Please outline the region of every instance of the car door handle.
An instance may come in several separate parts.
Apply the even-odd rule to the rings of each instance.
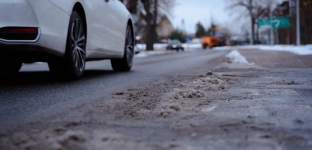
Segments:
[[[104,0],[105,2],[109,2],[109,0]]]

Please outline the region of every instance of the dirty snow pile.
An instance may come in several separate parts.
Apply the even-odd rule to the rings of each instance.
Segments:
[[[215,76],[208,76],[206,77],[202,77],[198,79],[188,83],[181,83],[181,86],[184,87],[194,89],[208,91],[212,90],[213,91],[220,90],[224,90],[226,85],[225,82],[219,79]]]
[[[166,117],[171,114],[175,114],[177,112],[198,112],[199,108],[196,107],[203,104],[209,103],[209,100],[207,100],[207,92],[212,91],[216,92],[217,91],[222,91],[226,90],[228,86],[227,86],[226,82],[220,79],[218,75],[216,75],[211,72],[210,72],[206,74],[208,75],[202,75],[198,78],[192,81],[181,83],[180,83],[178,87],[173,89],[170,93],[165,94],[160,105],[156,108],[155,112],[160,114],[160,116],[165,117]]]
[[[224,68],[241,69],[248,69],[253,68],[260,69],[262,68],[257,66],[253,63],[250,63],[244,56],[240,54],[238,50],[233,50],[225,56],[224,60],[225,61],[216,67],[219,68]]]
[[[249,63],[244,56],[243,56],[236,50],[231,51],[228,55],[227,53],[226,58],[228,58],[228,62],[231,63],[245,64],[249,64]]]
[[[206,96],[204,92],[199,90],[191,89],[187,89],[183,90],[179,89],[174,89],[172,93],[174,96],[173,95],[174,99],[175,99],[192,98],[190,99],[195,98],[201,98]]]

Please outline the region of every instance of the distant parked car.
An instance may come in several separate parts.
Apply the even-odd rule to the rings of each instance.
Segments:
[[[178,50],[184,51],[184,47],[183,47],[181,42],[178,40],[173,40],[169,42],[167,46],[167,50],[173,50],[180,51]]]

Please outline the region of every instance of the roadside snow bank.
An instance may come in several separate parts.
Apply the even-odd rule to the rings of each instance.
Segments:
[[[193,49],[197,49],[202,48],[202,47],[201,43],[183,43],[182,46],[186,49],[184,50]],[[155,43],[154,46],[154,50],[166,50],[167,44],[168,43]],[[146,44],[136,44],[136,48],[141,51],[145,51],[146,49]]]
[[[291,45],[248,45],[244,46],[232,46],[216,47],[212,49],[217,50],[226,50],[241,49],[245,50],[251,49],[267,51],[279,51],[290,52],[299,55],[312,55],[312,45],[303,45],[299,46]]]
[[[168,51],[162,50],[160,51],[143,51],[138,54],[135,55],[135,57],[146,57],[154,55],[159,55],[173,53],[176,51]]]
[[[232,46],[223,46],[221,47],[214,47],[213,50],[234,50],[232,49],[236,47]]]
[[[312,55],[312,45],[304,45],[300,46],[288,45],[272,45],[274,46],[268,45],[256,45],[252,46],[243,46],[239,49],[257,49],[267,51],[282,51],[289,52],[300,55]]]
[[[184,46],[183,47],[186,49],[201,49],[202,48],[202,44],[200,43],[187,43],[182,45]]]
[[[155,43],[153,47],[154,47],[155,50],[165,50],[167,45],[166,43]],[[146,44],[136,44],[136,47],[141,50],[146,50]]]
[[[226,55],[224,59],[223,58],[223,63],[219,64],[216,68],[220,68],[237,69],[264,69],[258,66],[253,63],[248,62],[248,61],[244,56],[240,54],[238,50],[234,50],[232,51]]]
[[[134,56],[137,57],[146,57],[150,56],[159,55],[165,54],[178,53],[182,51],[168,50],[164,50],[160,49],[160,50],[147,51],[145,50],[139,51],[139,53]],[[186,52],[193,51],[196,49],[194,48],[191,48],[183,50]]]

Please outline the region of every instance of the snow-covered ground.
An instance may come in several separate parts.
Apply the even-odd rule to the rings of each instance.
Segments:
[[[233,50],[225,56],[224,62],[218,65],[217,68],[223,68],[240,69],[262,69],[262,68],[256,65],[252,62],[250,62],[237,50]]]
[[[232,46],[218,47],[214,48],[214,50],[225,50],[242,49],[253,49],[267,51],[282,51],[289,52],[300,55],[312,55],[312,45],[303,45],[299,46],[289,45],[247,45],[245,46],[236,46],[230,47]]]
[[[164,44],[160,43],[162,44],[157,43],[155,44],[154,45],[154,49],[157,50],[165,50],[167,45],[168,44]],[[146,45],[144,44],[136,44],[136,48],[140,50],[146,50]]]
[[[137,57],[147,57],[152,55],[156,55],[167,54],[176,52],[177,51],[172,51],[162,50],[158,50],[156,51],[142,51],[136,55],[134,56]]]
[[[300,46],[288,45],[272,45],[274,46],[268,45],[255,45],[253,46],[243,46],[239,49],[256,49],[268,51],[284,51],[294,53],[300,55],[311,55],[312,53],[312,45],[304,45]]]
[[[201,48],[201,44],[199,43],[194,43],[190,44],[183,44],[183,47],[186,49],[194,49]],[[165,43],[158,43],[154,44],[154,49],[157,50],[166,50],[166,48],[167,44]],[[146,45],[144,44],[137,44],[136,47],[137,49],[142,51],[146,50]]]

